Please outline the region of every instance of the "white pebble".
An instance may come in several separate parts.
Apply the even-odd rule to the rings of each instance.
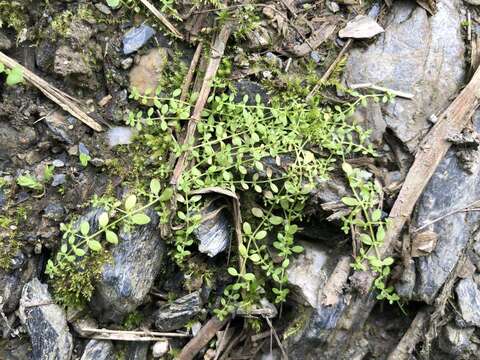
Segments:
[[[107,137],[108,143],[110,147],[114,147],[118,145],[127,145],[131,143],[132,139],[135,134],[135,132],[132,128],[128,127],[115,127],[110,129],[109,129],[106,135]]]

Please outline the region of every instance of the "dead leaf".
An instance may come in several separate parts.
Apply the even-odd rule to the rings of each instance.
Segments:
[[[346,27],[339,31],[339,37],[344,38],[351,38],[360,39],[371,38],[380,33],[384,32],[384,29],[372,18],[368,16],[362,15],[357,15],[354,19],[347,23]]]
[[[426,256],[434,250],[437,242],[438,237],[436,233],[432,231],[424,231],[413,236],[411,247],[411,256],[414,257]]]

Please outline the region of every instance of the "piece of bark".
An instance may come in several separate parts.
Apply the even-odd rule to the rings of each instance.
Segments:
[[[402,338],[393,351],[388,356],[387,360],[408,360],[416,345],[420,342],[423,337],[426,328],[428,317],[428,312],[425,310],[420,310],[416,315],[410,326],[403,336]]]
[[[196,129],[197,124],[200,120],[202,112],[206,104],[211,88],[213,80],[216,74],[228,40],[232,30],[232,23],[226,23],[221,29],[215,40],[211,50],[210,58],[200,91],[191,117],[188,123],[184,144],[189,144],[193,139]],[[171,185],[176,185],[181,174],[185,169],[186,165],[186,160],[188,154],[186,150],[178,159],[173,172],[170,182]]]
[[[11,69],[17,67],[22,69],[24,79],[25,79],[36,87],[48,98],[53,101],[63,109],[82,122],[91,128],[96,131],[103,131],[102,126],[85,113],[78,104],[79,101],[53,86],[17,62],[0,51],[0,62]]]
[[[183,348],[177,359],[180,360],[192,360],[204,346],[206,346],[209,342],[223,326],[227,323],[228,319],[220,320],[216,317],[212,317],[199,331],[196,336],[189,341]]]
[[[185,101],[187,97],[189,89],[193,79],[193,76],[197,67],[199,61],[203,46],[204,45],[200,42],[197,46],[196,50],[192,59],[189,69],[182,85],[181,92],[180,101]]]
[[[81,337],[102,340],[129,341],[156,341],[163,340],[169,337],[179,337],[183,338],[190,336],[186,334],[168,332],[137,331],[126,331],[105,329],[89,328],[85,328],[79,327],[75,329]]]
[[[323,306],[331,306],[337,304],[343,289],[347,282],[350,271],[350,257],[344,255],[338,262],[330,277],[328,279],[324,287],[320,290],[321,294],[319,295],[318,299]]]
[[[306,55],[317,48],[330,37],[334,33],[336,26],[332,24],[328,23],[322,23],[318,29],[314,31],[310,37],[303,43],[299,45],[294,46],[292,50],[293,54],[300,57]]]

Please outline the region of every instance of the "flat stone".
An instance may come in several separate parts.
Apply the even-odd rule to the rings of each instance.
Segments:
[[[202,309],[202,300],[199,292],[197,291],[177,299],[171,303],[163,305],[154,315],[156,328],[162,331],[173,331],[181,328],[197,315]]]
[[[91,300],[90,307],[102,321],[112,321],[118,323],[122,321],[125,315],[133,311],[142,303],[149,292],[162,266],[165,249],[165,245],[159,234],[158,225],[159,219],[154,211],[145,211],[151,220],[148,224],[134,227],[128,232],[122,230],[118,231],[119,243],[111,250],[113,261],[104,266],[101,280],[96,285],[96,290]],[[85,217],[90,219],[95,218],[96,223],[100,211],[96,210],[88,213]]]
[[[480,327],[480,291],[477,285],[472,278],[467,278],[459,281],[455,289],[456,294],[462,320],[468,325],[471,325]]]
[[[146,25],[142,25],[131,29],[123,36],[123,51],[124,55],[130,54],[136,51],[146,44],[149,39],[155,34],[155,30],[150,27]]]
[[[24,286],[21,299],[19,312],[21,321],[26,327],[31,340],[34,359],[70,360],[72,354],[73,344],[63,309],[53,303],[53,300],[47,289],[47,285],[41,283],[35,278]]]
[[[54,71],[58,74],[63,76],[67,76],[77,74],[88,75],[92,74],[92,69],[86,58],[82,52],[75,51],[67,46],[62,46],[57,49],[55,54],[54,67]]]
[[[433,16],[429,16],[426,11],[414,2],[406,1],[395,1],[386,20],[385,32],[379,35],[375,42],[366,48],[353,48],[349,55],[344,74],[347,84],[370,83],[395,90],[413,93],[415,97],[411,100],[397,98],[394,102],[383,106],[383,111],[386,123],[393,132],[407,147],[410,152],[414,153],[421,139],[431,126],[428,117],[444,109],[463,84],[465,72],[464,63],[464,53],[465,47],[461,32],[459,5],[459,0],[438,0],[438,12]]]
[[[115,358],[115,354],[112,342],[107,340],[96,340],[94,339],[89,341],[82,355],[81,360],[110,360]]]
[[[469,328],[463,329],[451,324],[448,324],[443,327],[439,337],[439,346],[441,350],[449,354],[453,355],[458,356],[462,354],[467,350],[471,343],[469,340],[474,331],[474,328]]]

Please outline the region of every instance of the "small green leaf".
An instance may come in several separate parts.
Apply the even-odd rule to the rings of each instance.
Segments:
[[[104,227],[108,224],[109,220],[108,213],[106,212],[102,212],[104,213],[100,214],[99,219],[98,217],[99,225],[102,227]]]
[[[345,162],[343,163],[342,164],[342,168],[344,172],[345,172],[347,176],[351,175],[353,173],[353,169],[351,165]]]
[[[87,242],[88,246],[91,250],[96,252],[101,250],[102,248],[101,244],[97,241],[95,240],[91,240]]]
[[[172,187],[167,187],[162,193],[159,198],[159,199],[161,202],[165,202],[169,200],[170,200],[173,195],[174,192]]]
[[[227,270],[230,275],[233,276],[238,276],[238,273],[236,269],[232,267],[229,267]]]
[[[265,238],[267,234],[268,233],[264,230],[259,231],[255,236],[256,241],[257,240],[261,240]]]
[[[358,200],[352,197],[343,197],[341,200],[345,205],[350,206],[355,206],[359,205],[359,204]]]
[[[150,190],[154,195],[158,195],[160,190],[160,183],[158,179],[152,179],[150,183]]]
[[[75,255],[79,257],[83,257],[86,253],[83,249],[79,248],[75,248],[74,251]]]
[[[172,97],[178,97],[181,93],[181,89],[175,89],[172,94]]]
[[[392,257],[388,257],[386,258],[382,261],[382,262],[384,266],[389,266],[393,264],[394,263],[394,259]]]
[[[131,218],[132,222],[138,225],[144,225],[149,223],[150,222],[150,218],[148,215],[141,213],[140,213],[133,215]]]
[[[137,201],[137,197],[134,195],[130,195],[126,198],[125,203],[125,210],[129,211],[135,207]]]
[[[109,7],[113,8],[113,9],[117,8],[120,4],[120,0],[106,0],[107,3]]]
[[[274,225],[280,225],[283,221],[284,219],[281,217],[273,215],[269,218],[269,222]]]
[[[381,244],[382,243],[383,243],[385,236],[385,230],[383,226],[381,225],[377,227],[376,241]]]
[[[254,254],[250,255],[250,260],[255,263],[259,262],[261,259],[259,255],[257,254]]]
[[[244,222],[243,225],[243,230],[246,235],[248,235],[252,234],[252,230],[250,224],[248,222]]]
[[[23,82],[23,70],[19,67],[18,66],[9,70],[6,81],[7,86],[13,86],[15,85]]]
[[[239,252],[242,257],[247,257],[248,255],[248,253],[246,247],[242,244],[240,244],[239,247]]]
[[[360,240],[363,244],[368,245],[372,245],[373,243],[372,239],[371,238],[368,234],[361,234],[360,236]]]
[[[255,275],[252,273],[248,273],[244,274],[243,278],[248,281],[254,281],[255,279]]]
[[[375,222],[380,220],[382,215],[382,211],[379,209],[375,209],[372,213],[371,215],[372,219],[372,221],[374,221]]]
[[[114,244],[118,244],[118,238],[115,232],[108,230],[106,230],[105,233],[107,242]]]
[[[82,221],[80,225],[80,231],[83,236],[87,236],[90,230],[90,226],[88,222],[86,221]]]
[[[302,246],[298,245],[294,246],[291,249],[291,251],[295,253],[299,253],[303,252],[304,248]]]
[[[264,214],[261,208],[259,208],[255,207],[251,209],[252,214],[256,217],[260,218],[264,216]]]

